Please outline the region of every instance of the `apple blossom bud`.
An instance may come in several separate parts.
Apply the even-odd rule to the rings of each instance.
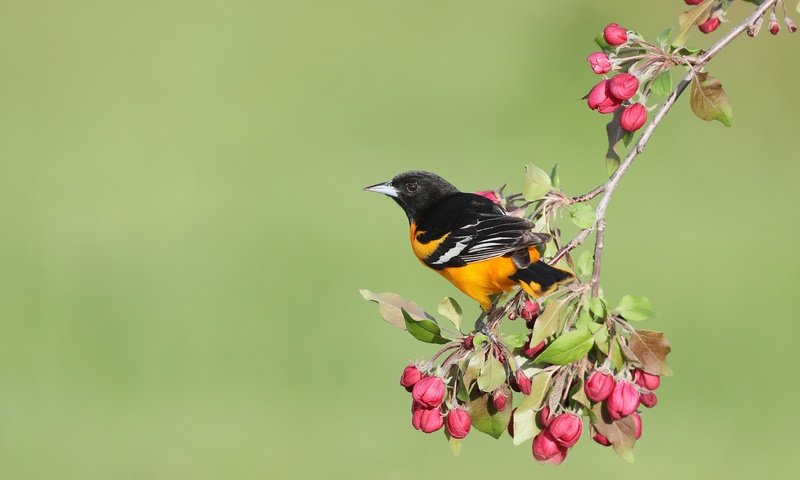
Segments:
[[[507,362],[503,353],[498,351],[495,356],[497,359],[501,364],[505,364]]]
[[[434,376],[429,376],[421,379],[413,386],[412,393],[412,397],[416,403],[425,408],[429,408],[438,407],[441,403],[445,394],[445,385],[441,378]]]
[[[697,5],[703,2],[705,0],[684,0],[687,5]]]
[[[640,103],[636,103],[625,109],[620,117],[620,126],[625,130],[629,132],[634,132],[643,126],[647,120],[647,109]]]
[[[420,430],[422,416],[424,409],[418,405],[414,405],[412,409],[412,425],[415,430]]]
[[[535,436],[532,445],[532,452],[535,459],[539,462],[543,463],[560,464],[566,456],[567,448],[559,445],[548,430],[544,430]]]
[[[512,321],[516,320],[517,316],[518,315],[514,312],[509,312],[507,318]]]
[[[549,406],[545,405],[539,411],[536,417],[537,423],[540,429],[544,429],[552,423],[552,419],[550,415],[550,410]]]
[[[612,419],[620,419],[634,412],[638,406],[640,396],[635,386],[629,382],[624,380],[620,380],[615,385],[611,393],[606,401],[606,408]]]
[[[531,359],[535,357],[546,347],[547,343],[544,339],[540,343],[532,347],[528,343],[526,347],[522,352],[523,356],[527,358]]]
[[[593,87],[587,96],[587,103],[590,109],[596,110],[600,113],[604,114],[613,112],[621,105],[622,101],[610,95],[608,88],[609,84],[609,80],[603,80]]]
[[[612,23],[605,27],[603,34],[604,39],[609,45],[614,46],[618,46],[626,43],[628,39],[627,32],[626,30],[615,23]]]
[[[715,16],[711,16],[704,22],[698,25],[699,30],[703,33],[707,34],[714,31],[720,26],[721,22],[719,18]]]
[[[474,337],[473,335],[469,335],[463,338],[463,344],[466,349],[470,350],[474,348]]]
[[[587,57],[587,61],[588,61],[594,73],[599,74],[605,74],[611,70],[611,63],[606,54],[602,52],[594,52]]]
[[[537,316],[540,308],[539,304],[537,302],[533,302],[526,300],[520,312],[520,316],[527,321],[532,319]]]
[[[636,384],[642,387],[652,391],[656,390],[660,385],[660,377],[657,375],[650,374],[640,369],[633,369],[633,377]]]
[[[449,411],[446,418],[446,430],[452,438],[461,439],[465,437],[469,432],[471,425],[471,420],[466,411],[463,408],[457,407]]]
[[[633,420],[635,427],[635,437],[637,440],[641,438],[642,434],[642,421],[640,415],[637,413],[632,413],[631,416]]]
[[[492,397],[492,402],[494,407],[496,411],[501,411],[506,407],[508,397],[504,394],[502,390],[498,389],[493,392]]]
[[[531,392],[531,381],[524,373],[521,369],[517,369],[515,377],[515,381],[521,392],[525,395],[529,395]]]
[[[604,436],[598,432],[595,432],[595,433],[592,438],[596,442],[601,445],[606,446],[610,446],[611,444],[609,440]]]
[[[443,427],[444,420],[438,407],[428,409],[421,409],[420,424],[420,430],[426,433],[432,433]]]
[[[788,29],[790,33],[794,33],[797,32],[798,28],[796,23],[787,16],[786,18],[785,16],[784,22]]]
[[[651,392],[647,392],[649,393],[644,393],[640,394],[640,403],[648,408],[652,408],[656,406],[658,402],[656,394]]]
[[[608,83],[608,92],[614,97],[619,100],[628,100],[638,91],[639,85],[638,79],[635,76],[628,73],[621,73],[614,76]]]
[[[779,23],[776,19],[772,19],[769,23],[769,30],[772,35],[776,35],[779,33],[780,29]]]
[[[501,200],[496,191],[490,190],[486,190],[488,191],[478,191],[474,193],[477,195],[482,196],[490,200],[496,204],[501,204]]]
[[[594,402],[600,402],[606,399],[611,393],[614,387],[615,383],[613,376],[598,370],[595,370],[588,378],[584,386],[584,390],[587,397]]]
[[[412,364],[405,367],[401,375],[400,385],[404,387],[410,391],[412,388],[419,380],[423,378],[423,373],[414,365]]]
[[[572,413],[564,413],[557,416],[548,427],[550,433],[559,445],[569,448],[573,446],[579,440],[583,427],[581,419],[576,415]]]

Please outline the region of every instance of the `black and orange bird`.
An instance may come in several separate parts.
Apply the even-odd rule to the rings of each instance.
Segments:
[[[536,246],[548,242],[551,237],[547,234],[534,232],[532,223],[522,218],[510,215],[499,205],[480,195],[462,192],[438,175],[423,171],[409,171],[397,175],[392,180],[365,188],[364,190],[385,194],[402,206],[409,220],[411,245],[414,253],[424,265],[436,271],[468,296],[478,301],[485,312],[490,311],[494,294],[510,291],[518,285],[532,297],[538,298],[553,291],[561,284],[572,281],[573,273],[553,267],[542,261]]]

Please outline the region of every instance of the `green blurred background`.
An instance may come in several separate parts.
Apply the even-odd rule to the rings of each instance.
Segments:
[[[16,1],[5,2],[0,17],[0,219],[0,479],[340,478],[421,479],[519,475],[555,478],[787,478],[798,475],[795,348],[800,331],[796,311],[798,154],[798,36],[742,38],[715,60],[710,70],[724,81],[735,108],[733,128],[694,119],[683,98],[619,188],[609,211],[604,285],[611,302],[628,293],[650,296],[661,316],[647,326],[669,333],[675,376],[663,382],[658,408],[644,413],[644,434],[633,466],[586,439],[559,469],[535,465],[529,449],[473,432],[459,458],[452,457],[441,435],[425,436],[410,428],[409,398],[396,382],[405,363],[434,351],[384,323],[356,290],[395,291],[432,310],[445,294],[466,300],[440,277],[422,269],[410,252],[404,215],[390,200],[359,190],[405,169],[434,170],[466,190],[521,186],[522,164],[559,165],[564,190],[577,195],[604,180],[604,121],[579,99],[596,80],[584,60],[603,25],[614,20],[652,38],[677,18],[684,2],[390,1]],[[738,1],[730,15],[737,22],[752,6]],[[707,38],[694,33],[691,42],[707,47],[723,29]]]

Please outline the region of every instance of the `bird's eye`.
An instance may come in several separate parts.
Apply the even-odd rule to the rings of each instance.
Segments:
[[[413,193],[417,191],[418,187],[418,184],[415,182],[411,182],[407,184],[406,184],[405,188],[409,193]]]

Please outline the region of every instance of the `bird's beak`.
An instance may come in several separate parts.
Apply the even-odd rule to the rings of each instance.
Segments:
[[[372,186],[366,187],[362,190],[366,191],[379,193],[384,194],[391,197],[398,197],[399,193],[395,187],[391,185],[391,182],[384,182]]]

